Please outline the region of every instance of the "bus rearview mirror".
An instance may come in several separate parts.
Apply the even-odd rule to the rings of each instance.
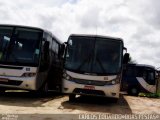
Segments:
[[[129,53],[125,53],[124,56],[123,60],[123,64],[127,64],[129,62],[130,54]]]
[[[127,54],[127,48],[125,47],[122,49],[126,51]]]

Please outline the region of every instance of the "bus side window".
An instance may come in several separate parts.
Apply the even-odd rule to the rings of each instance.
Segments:
[[[143,72],[143,76],[142,76],[144,80],[147,80],[147,71],[144,70]]]
[[[151,85],[155,85],[155,84],[156,80],[155,82],[154,72],[152,71],[148,71],[147,83]]]
[[[137,67],[136,70],[136,76],[139,77],[143,77],[145,79],[146,78],[144,73],[144,69],[140,67]]]

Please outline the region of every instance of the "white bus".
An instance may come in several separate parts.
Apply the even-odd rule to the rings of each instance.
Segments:
[[[158,71],[154,68],[156,67],[148,65],[142,64],[128,64],[124,67],[122,80],[121,85],[121,90],[123,91],[127,91],[128,93],[128,94],[137,96],[140,92],[149,93],[156,93],[158,85]]]
[[[25,26],[11,25],[0,25],[0,91],[4,91],[10,89],[21,89],[35,91],[39,90],[47,92],[49,90],[61,89],[60,84],[61,84],[60,79],[61,78],[60,71],[62,71],[62,60],[59,54],[59,51],[61,46],[61,42],[54,36],[49,32],[39,28]]]
[[[123,53],[124,47],[122,39],[117,38],[109,37],[94,35],[80,35],[72,34],[74,35],[70,35],[68,40],[66,43],[66,48],[64,57],[64,61],[63,82],[63,87],[62,92],[65,93],[69,94],[69,100],[71,101],[75,100],[75,98],[76,94],[81,95],[87,95],[104,96],[114,98],[115,98],[116,101],[118,97],[119,99],[120,85],[122,71],[123,57]],[[130,54],[126,53],[124,62],[127,62],[129,59],[129,55]]]

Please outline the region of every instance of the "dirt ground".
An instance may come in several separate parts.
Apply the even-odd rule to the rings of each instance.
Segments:
[[[156,114],[154,113],[160,114],[160,99],[149,98],[128,96],[124,94],[122,94],[118,102],[116,103],[112,102],[112,99],[107,98],[95,97],[91,97],[81,96],[77,97],[75,102],[69,102],[68,100],[68,96],[64,95],[60,95],[53,93],[51,93],[45,97],[38,97],[37,95],[29,93],[30,92],[5,92],[7,93],[0,94],[0,113],[3,114],[31,114],[26,116],[30,119],[37,120],[43,119],[46,120],[51,120],[53,116],[49,116],[48,114],[80,114],[84,113],[95,114],[103,113],[120,114],[129,114],[133,113],[142,114]],[[61,115],[61,119],[68,117],[72,118],[72,115],[68,116],[63,115],[62,117]],[[43,115],[38,115],[41,114],[47,114],[47,116]]]

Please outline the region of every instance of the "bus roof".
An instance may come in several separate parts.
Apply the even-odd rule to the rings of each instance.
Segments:
[[[54,35],[49,31],[38,27],[27,26],[23,25],[19,25],[7,24],[0,24],[0,27],[17,27],[26,28],[38,30],[45,32],[49,34],[55,38],[57,42],[61,43],[62,45],[62,42]]]
[[[151,65],[143,64],[136,64],[130,63],[126,65],[131,66],[142,67],[146,67],[150,68],[155,69],[155,67]]]
[[[109,36],[98,35],[92,34],[72,34],[68,37],[75,37],[73,36],[80,37],[93,37],[102,38],[106,38],[115,40],[119,40],[123,42],[123,39]]]
[[[0,24],[1,27],[19,27],[26,28],[35,29],[43,31],[45,31],[45,30],[37,27],[27,26],[23,25],[19,25],[7,24]]]

